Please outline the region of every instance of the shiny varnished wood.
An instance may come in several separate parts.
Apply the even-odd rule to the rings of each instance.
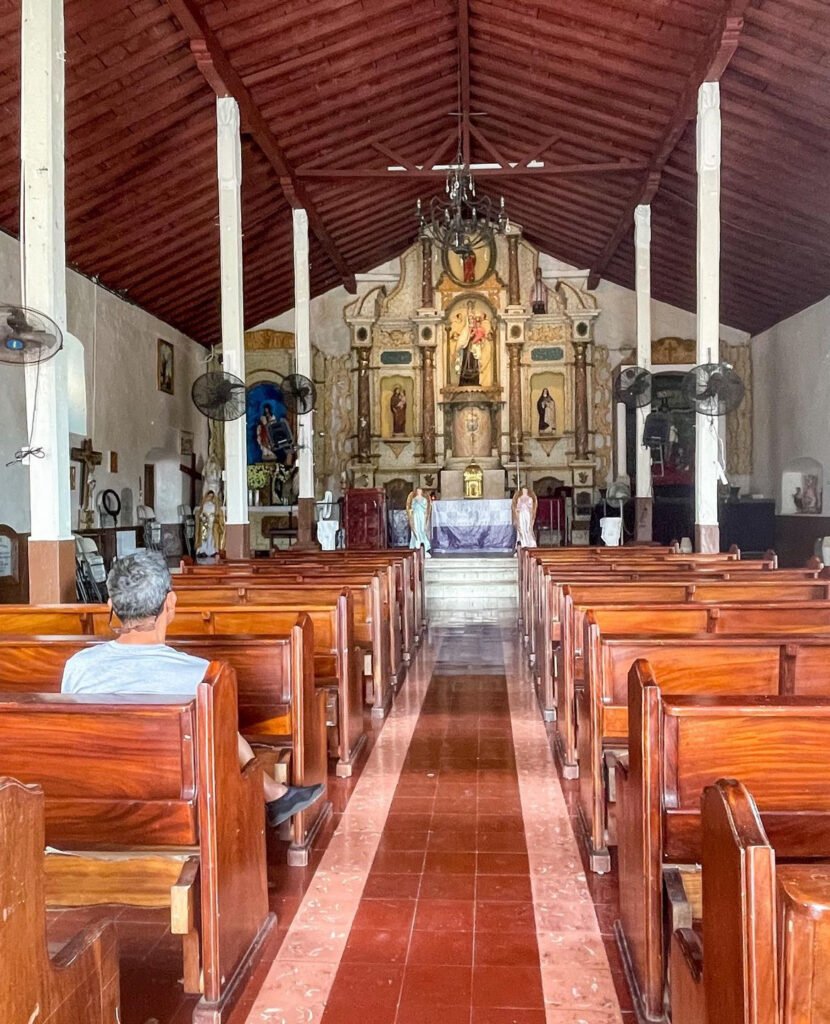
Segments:
[[[662,1020],[667,937],[664,931],[663,866],[700,863],[702,846],[700,800],[703,790],[721,778],[739,778],[752,790],[773,846],[781,844],[793,858],[810,857],[830,825],[830,762],[826,756],[830,737],[830,698],[787,696],[722,697],[663,696],[647,661],[636,661],[629,675],[629,766],[618,785],[618,819],[620,902],[619,936],[637,1009],[648,1020]]]
[[[196,937],[201,971],[202,996],[193,1018],[199,1024],[220,1022],[253,966],[258,949],[276,922],[268,910],[265,864],[264,816],[261,769],[253,763],[241,771],[238,763],[236,683],[232,668],[211,662],[194,700],[172,703],[162,698],[112,698],[106,703],[89,698],[44,694],[5,695],[0,701],[0,772],[42,786],[46,800],[46,844],[62,850],[124,853],[166,850],[171,856],[198,856],[199,905],[191,934],[183,936],[185,979],[198,980],[200,971],[188,963]]]
[[[117,1024],[120,1000],[117,937],[112,922],[84,927],[54,958],[48,954],[43,879],[44,823],[42,791],[3,777],[0,782],[0,962],[3,966],[3,982],[0,986],[0,1019],[9,1024],[82,1024]]]

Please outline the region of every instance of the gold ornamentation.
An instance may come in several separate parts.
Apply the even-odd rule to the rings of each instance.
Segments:
[[[295,344],[294,336],[292,332],[265,329],[246,332],[244,336],[244,345],[246,352],[289,349],[293,351]]]
[[[527,340],[532,344],[549,344],[554,343],[563,345],[567,344],[570,339],[570,332],[568,326],[564,324],[549,324],[539,324],[531,327],[527,333]]]
[[[728,414],[726,418],[726,437],[727,475],[750,475],[753,469],[752,458],[752,443],[753,439],[752,424],[753,405],[752,396],[752,369],[751,350],[749,345],[733,345],[720,341],[720,359],[732,365],[744,383],[745,389],[744,399],[735,411]]]
[[[409,442],[405,441],[391,441],[387,440],[384,442],[393,453],[396,459],[397,459],[407,446]]]
[[[664,337],[652,340],[652,348],[651,359],[652,365],[679,365],[696,363],[696,339],[686,339],[678,337]]]
[[[612,406],[612,393],[613,375],[609,350],[605,345],[594,345],[592,372],[594,419],[593,427],[594,435],[594,447],[598,480],[603,482],[609,478],[612,452]],[[627,356],[622,353],[622,364],[626,362]]]
[[[470,463],[463,472],[463,476],[464,498],[483,498],[483,472],[480,466],[476,463]]]

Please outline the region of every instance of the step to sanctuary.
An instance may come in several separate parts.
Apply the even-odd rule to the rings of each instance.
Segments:
[[[425,561],[425,574],[427,611],[431,623],[438,625],[471,622],[506,623],[515,622],[518,610],[517,595],[517,559],[513,557],[437,556]]]

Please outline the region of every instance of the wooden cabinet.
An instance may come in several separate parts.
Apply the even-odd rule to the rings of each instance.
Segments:
[[[346,548],[372,550],[387,548],[386,501],[385,489],[379,488],[367,488],[365,489],[351,489],[346,492],[344,504],[346,539]]]

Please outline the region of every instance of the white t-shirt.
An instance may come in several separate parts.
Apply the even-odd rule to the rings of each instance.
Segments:
[[[79,652],[66,662],[60,692],[74,694],[108,694],[131,695],[139,694],[168,695],[172,698],[192,697],[208,666],[208,661],[173,649],[163,644],[125,644],[112,641],[92,646]]]

